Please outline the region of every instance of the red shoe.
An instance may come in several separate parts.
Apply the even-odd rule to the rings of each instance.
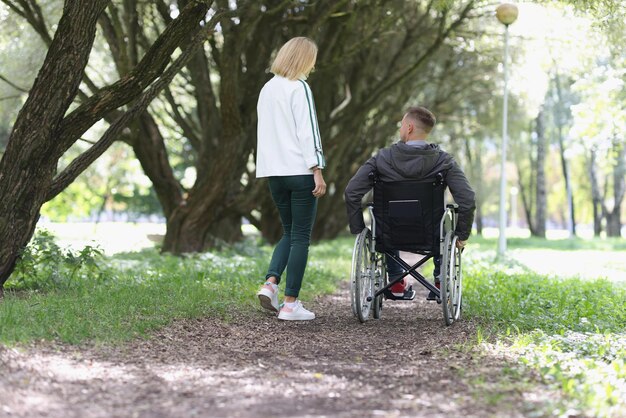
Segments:
[[[403,297],[405,292],[406,286],[406,278],[403,278],[403,279],[391,286],[389,289],[393,296],[398,297]]]

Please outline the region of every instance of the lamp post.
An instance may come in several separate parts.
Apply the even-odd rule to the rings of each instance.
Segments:
[[[507,220],[506,207],[507,200],[506,189],[506,171],[507,137],[508,105],[508,28],[517,18],[518,14],[518,9],[514,4],[500,4],[496,9],[496,16],[501,23],[505,25],[505,32],[504,71],[503,119],[502,147],[501,164],[500,195],[499,226],[498,257],[504,256],[506,249],[506,224]]]

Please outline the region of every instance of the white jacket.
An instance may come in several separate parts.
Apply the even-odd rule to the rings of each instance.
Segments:
[[[312,167],[324,168],[326,164],[323,152],[313,97],[309,85],[303,80],[292,80],[279,76],[275,76],[265,84],[260,93],[257,105],[258,122],[257,133],[257,144],[256,177],[283,176],[312,174]]]

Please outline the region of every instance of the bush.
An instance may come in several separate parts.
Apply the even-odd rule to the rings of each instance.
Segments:
[[[56,242],[53,234],[45,230],[39,230],[27,247],[21,252],[14,272],[5,285],[5,289],[22,290],[47,290],[67,288],[84,284],[84,279],[103,279],[103,270],[100,264],[103,260],[103,253],[98,247],[87,246],[79,251],[68,249],[62,249]]]

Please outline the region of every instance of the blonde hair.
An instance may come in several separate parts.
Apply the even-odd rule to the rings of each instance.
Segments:
[[[284,44],[279,51],[271,66],[270,71],[275,74],[289,79],[294,80],[303,75],[307,75],[315,65],[318,49],[314,41],[305,37],[295,37]]]

